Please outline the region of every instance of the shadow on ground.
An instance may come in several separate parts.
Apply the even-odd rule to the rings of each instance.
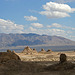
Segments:
[[[46,66],[45,64],[52,63],[50,62],[43,62],[45,63],[41,62],[25,62],[17,60],[9,60],[6,62],[0,63],[0,75],[42,75],[40,74],[47,75],[75,75],[75,64],[73,64],[69,63],[71,64],[69,69],[67,68],[65,68],[67,66],[63,67],[63,68],[61,67],[59,67],[64,65],[65,64],[60,65],[60,63],[58,67],[58,63],[53,65]],[[69,65],[70,64],[66,65],[69,66]]]

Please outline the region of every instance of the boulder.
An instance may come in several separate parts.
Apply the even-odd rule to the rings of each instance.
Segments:
[[[60,63],[63,63],[67,61],[67,56],[64,54],[60,54]]]
[[[0,52],[0,63],[5,62],[9,60],[21,60],[19,56],[12,52]]]
[[[52,52],[52,50],[50,49],[48,49],[47,52]]]
[[[41,52],[47,52],[43,49],[41,49]]]
[[[11,52],[16,53],[14,50]]]
[[[8,49],[7,52],[11,52],[12,51]]]

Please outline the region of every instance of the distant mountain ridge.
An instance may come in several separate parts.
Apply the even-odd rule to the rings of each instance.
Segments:
[[[4,47],[13,46],[19,46],[32,45],[47,45],[54,46],[58,46],[63,45],[61,46],[66,45],[74,45],[75,47],[75,41],[72,41],[63,37],[56,36],[42,35],[30,33],[28,34],[11,34],[13,33],[10,34],[0,33],[0,47]]]

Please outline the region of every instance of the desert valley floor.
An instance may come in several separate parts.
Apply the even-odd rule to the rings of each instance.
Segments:
[[[11,75],[9,74],[14,75],[42,75],[40,74],[47,75],[75,75],[75,51],[68,51],[58,52],[54,52],[50,50],[46,51],[43,49],[39,52],[38,52],[34,49],[32,53],[32,49],[31,51],[29,47],[26,47],[21,53],[17,53],[14,51],[11,52],[10,50],[7,50],[7,52],[2,52],[4,53],[0,52],[0,55],[1,53],[0,57],[0,61],[1,59],[0,64],[0,75]],[[60,56],[61,54],[65,54],[67,57],[67,61],[63,63],[60,63]],[[20,60],[9,60],[9,58],[10,58],[13,53],[14,54],[19,57]],[[1,54],[2,55],[4,55],[4,58],[2,56],[1,58]],[[9,54],[7,55],[6,56],[5,55],[5,54]],[[7,56],[10,54],[11,54],[10,56]],[[15,58],[13,57],[12,57],[13,59]],[[4,60],[2,59],[6,59]]]

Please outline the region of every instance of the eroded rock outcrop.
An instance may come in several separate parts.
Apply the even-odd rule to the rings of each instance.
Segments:
[[[33,55],[34,54],[38,53],[36,49],[34,47],[33,51]]]
[[[11,52],[16,53],[14,50]]]
[[[67,61],[67,57],[66,54],[60,54],[60,63],[63,63]]]
[[[47,52],[43,49],[40,49],[42,50],[38,53],[45,53]]]
[[[12,60],[21,60],[19,56],[12,52],[0,52],[0,63],[7,62],[5,61]]]
[[[48,49],[47,52],[50,53],[53,51],[50,49]]]
[[[26,46],[22,52],[23,53],[28,54],[32,54],[33,52],[33,50],[29,47],[27,45],[27,48]]]
[[[7,52],[11,52],[12,51],[8,49]]]

